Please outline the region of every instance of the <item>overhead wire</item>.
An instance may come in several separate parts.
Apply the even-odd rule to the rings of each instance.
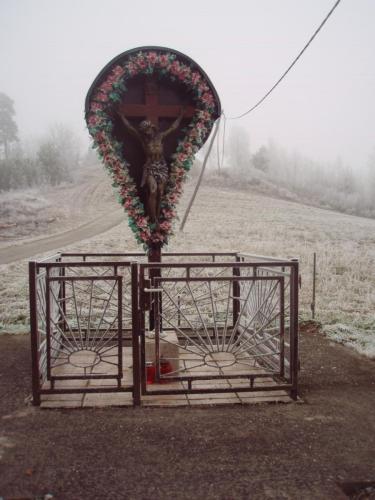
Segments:
[[[226,133],[226,116],[223,110],[222,114],[223,120],[223,125],[222,144],[222,156],[221,165],[224,166],[225,147]]]
[[[217,142],[218,164],[219,170],[224,165],[225,145],[226,123],[227,120],[234,120],[242,118],[250,113],[263,103],[266,99],[281,82],[291,70],[316,37],[335,10],[341,1],[342,0],[336,0],[333,6],[303,48],[277,81],[270,89],[257,103],[244,113],[234,117],[228,117],[222,112],[218,120],[207,152],[205,156],[200,175],[197,182],[195,189],[189,203],[184,215],[183,220],[180,226],[180,231],[182,231],[184,227],[202,180],[204,171],[213,145],[216,137]],[[222,150],[221,161],[219,153],[220,148],[219,143],[219,134],[218,134],[220,123],[223,118]]]
[[[331,9],[321,23],[314,33],[297,56],[292,62],[286,70],[277,81],[265,95],[254,105],[250,109],[243,113],[237,116],[229,117],[226,119],[233,120],[239,119],[247,115],[256,109],[259,105],[265,101],[265,100],[281,82],[291,70],[304,53],[321,30],[341,1],[342,0],[337,0]]]
[[[187,207],[182,221],[179,230],[182,232],[189,214],[202,180],[203,176],[207,163],[209,157],[219,129],[222,115],[220,115],[216,122],[215,127],[213,131],[211,140],[209,143],[208,149],[207,151],[202,165],[200,174],[198,180],[191,198]]]
[[[216,142],[217,150],[217,161],[218,173],[220,173],[221,169],[221,164],[220,159],[221,161],[220,154],[220,129],[219,127],[217,134]]]

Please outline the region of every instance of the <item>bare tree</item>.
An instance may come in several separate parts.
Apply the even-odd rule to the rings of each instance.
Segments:
[[[5,159],[8,159],[9,155],[9,145],[13,142],[18,141],[18,130],[17,125],[14,119],[15,112],[14,107],[14,103],[12,99],[8,97],[5,93],[0,93],[0,145],[2,146]]]
[[[231,169],[242,177],[244,174],[248,173],[251,167],[250,140],[247,132],[245,128],[237,126],[231,130],[229,144],[229,156]]]
[[[72,181],[75,172],[78,168],[80,159],[80,143],[73,131],[60,123],[51,127],[49,133],[42,141],[39,148],[37,156],[41,166],[43,176],[46,182],[54,185],[66,181]]]

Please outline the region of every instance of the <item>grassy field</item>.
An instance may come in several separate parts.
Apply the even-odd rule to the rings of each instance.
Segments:
[[[361,352],[375,358],[375,220],[356,217],[265,196],[251,192],[211,186],[207,181],[199,193],[183,233],[179,232],[176,223],[176,234],[171,240],[167,251],[240,251],[278,257],[295,257],[300,260],[302,280],[301,299],[301,319],[311,319],[313,252],[317,255],[317,278],[316,319],[322,323],[328,335],[337,341],[352,345]],[[0,307],[1,327],[3,331],[24,329],[28,319],[26,260],[1,266],[2,280],[0,292]],[[111,252],[116,251],[135,251],[140,249],[135,242],[124,215],[124,222],[111,230],[60,250]],[[91,196],[87,216],[93,219],[103,208],[100,197]],[[193,187],[188,184],[178,212],[181,218]],[[110,183],[104,173],[96,174],[93,182]],[[105,196],[105,209],[116,209],[115,197],[112,204]]]

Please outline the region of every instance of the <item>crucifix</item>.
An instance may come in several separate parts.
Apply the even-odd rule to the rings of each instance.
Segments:
[[[144,104],[134,103],[123,103],[118,106],[117,110],[126,131],[134,137],[141,144],[147,160],[143,166],[141,186],[146,188],[146,212],[152,223],[158,227],[161,203],[169,174],[164,148],[164,141],[170,134],[178,129],[183,118],[191,118],[194,114],[195,110],[193,106],[186,106],[181,104],[169,103],[164,104],[160,102],[160,88],[157,81],[151,78],[147,78],[144,83]],[[161,262],[161,244],[151,244],[149,248],[148,257],[149,262]],[[159,119],[174,118],[173,123],[165,130],[159,130]],[[150,280],[161,275],[160,269],[152,267],[149,271]],[[154,304],[151,304],[150,325],[150,330],[154,330]],[[128,121],[133,118],[143,119],[137,129]],[[164,91],[164,101],[176,100],[175,94],[169,95]]]
[[[117,113],[120,117],[126,131],[134,137],[142,146],[146,159],[143,168],[141,186],[146,188],[146,212],[152,222],[157,228],[159,221],[161,203],[169,173],[164,148],[164,140],[173,132],[177,130],[183,118],[191,118],[194,114],[195,110],[193,106],[183,106],[172,102],[176,101],[176,94],[168,94],[164,88],[163,96],[165,103],[160,102],[161,89],[157,81],[152,78],[147,78],[143,85],[143,103],[121,103],[117,108]],[[175,119],[171,126],[165,130],[159,130],[159,120],[171,117]],[[155,244],[149,253],[151,261],[160,261],[160,248]],[[132,125],[128,119],[140,118],[144,119],[137,128]]]
[[[160,103],[160,87],[158,83],[155,79],[149,78],[144,83],[144,103],[140,104],[136,103],[123,103],[118,106],[120,113],[128,118],[142,118],[151,122],[155,127],[159,127],[159,120],[163,118],[176,118],[179,116],[181,108],[181,104],[164,103]],[[193,106],[186,106],[185,108],[183,117],[190,118],[194,115],[194,110]],[[168,95],[164,95],[166,102],[168,99]],[[169,100],[172,100],[170,95]]]

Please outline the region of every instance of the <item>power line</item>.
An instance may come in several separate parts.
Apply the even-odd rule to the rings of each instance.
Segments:
[[[220,175],[221,165],[220,159],[221,161],[220,154],[220,129],[218,129],[217,137],[216,141],[217,151],[217,162],[218,172]]]
[[[315,38],[334,11],[341,1],[342,0],[337,0],[320,25],[316,30],[312,36],[304,47],[290,65],[287,69],[278,80],[272,87],[255,105],[245,112],[238,116],[232,117],[227,118],[231,120],[239,119],[250,113],[258,107],[271,93],[282,81],[297,62]]]
[[[220,125],[221,117],[224,121],[223,125],[222,144],[222,151],[221,162],[219,152],[220,148],[219,141],[220,143],[219,134],[217,140],[217,144],[218,164],[219,168],[224,165],[225,144],[226,124],[226,119],[233,120],[238,119],[248,114],[258,107],[271,93],[280,83],[286,76],[309,46],[342,0],[337,0],[322,22],[307,43],[280,78],[273,86],[254,106],[244,113],[235,117],[226,117],[223,111],[217,122],[211,141],[202,166],[201,172],[194,191],[184,215],[183,220],[180,226],[180,231],[183,231],[187,219],[201,183],[206,165]]]
[[[188,206],[186,210],[181,224],[179,230],[183,231],[187,218],[189,214],[202,180],[203,176],[209,156],[216,137],[220,125],[221,115],[216,122],[213,134],[207,151],[205,156],[199,177],[192,196],[189,202]]]
[[[226,116],[223,110],[222,114],[224,121],[223,120],[223,125],[222,144],[222,158],[221,162],[222,168],[224,165],[225,148],[226,132]]]

